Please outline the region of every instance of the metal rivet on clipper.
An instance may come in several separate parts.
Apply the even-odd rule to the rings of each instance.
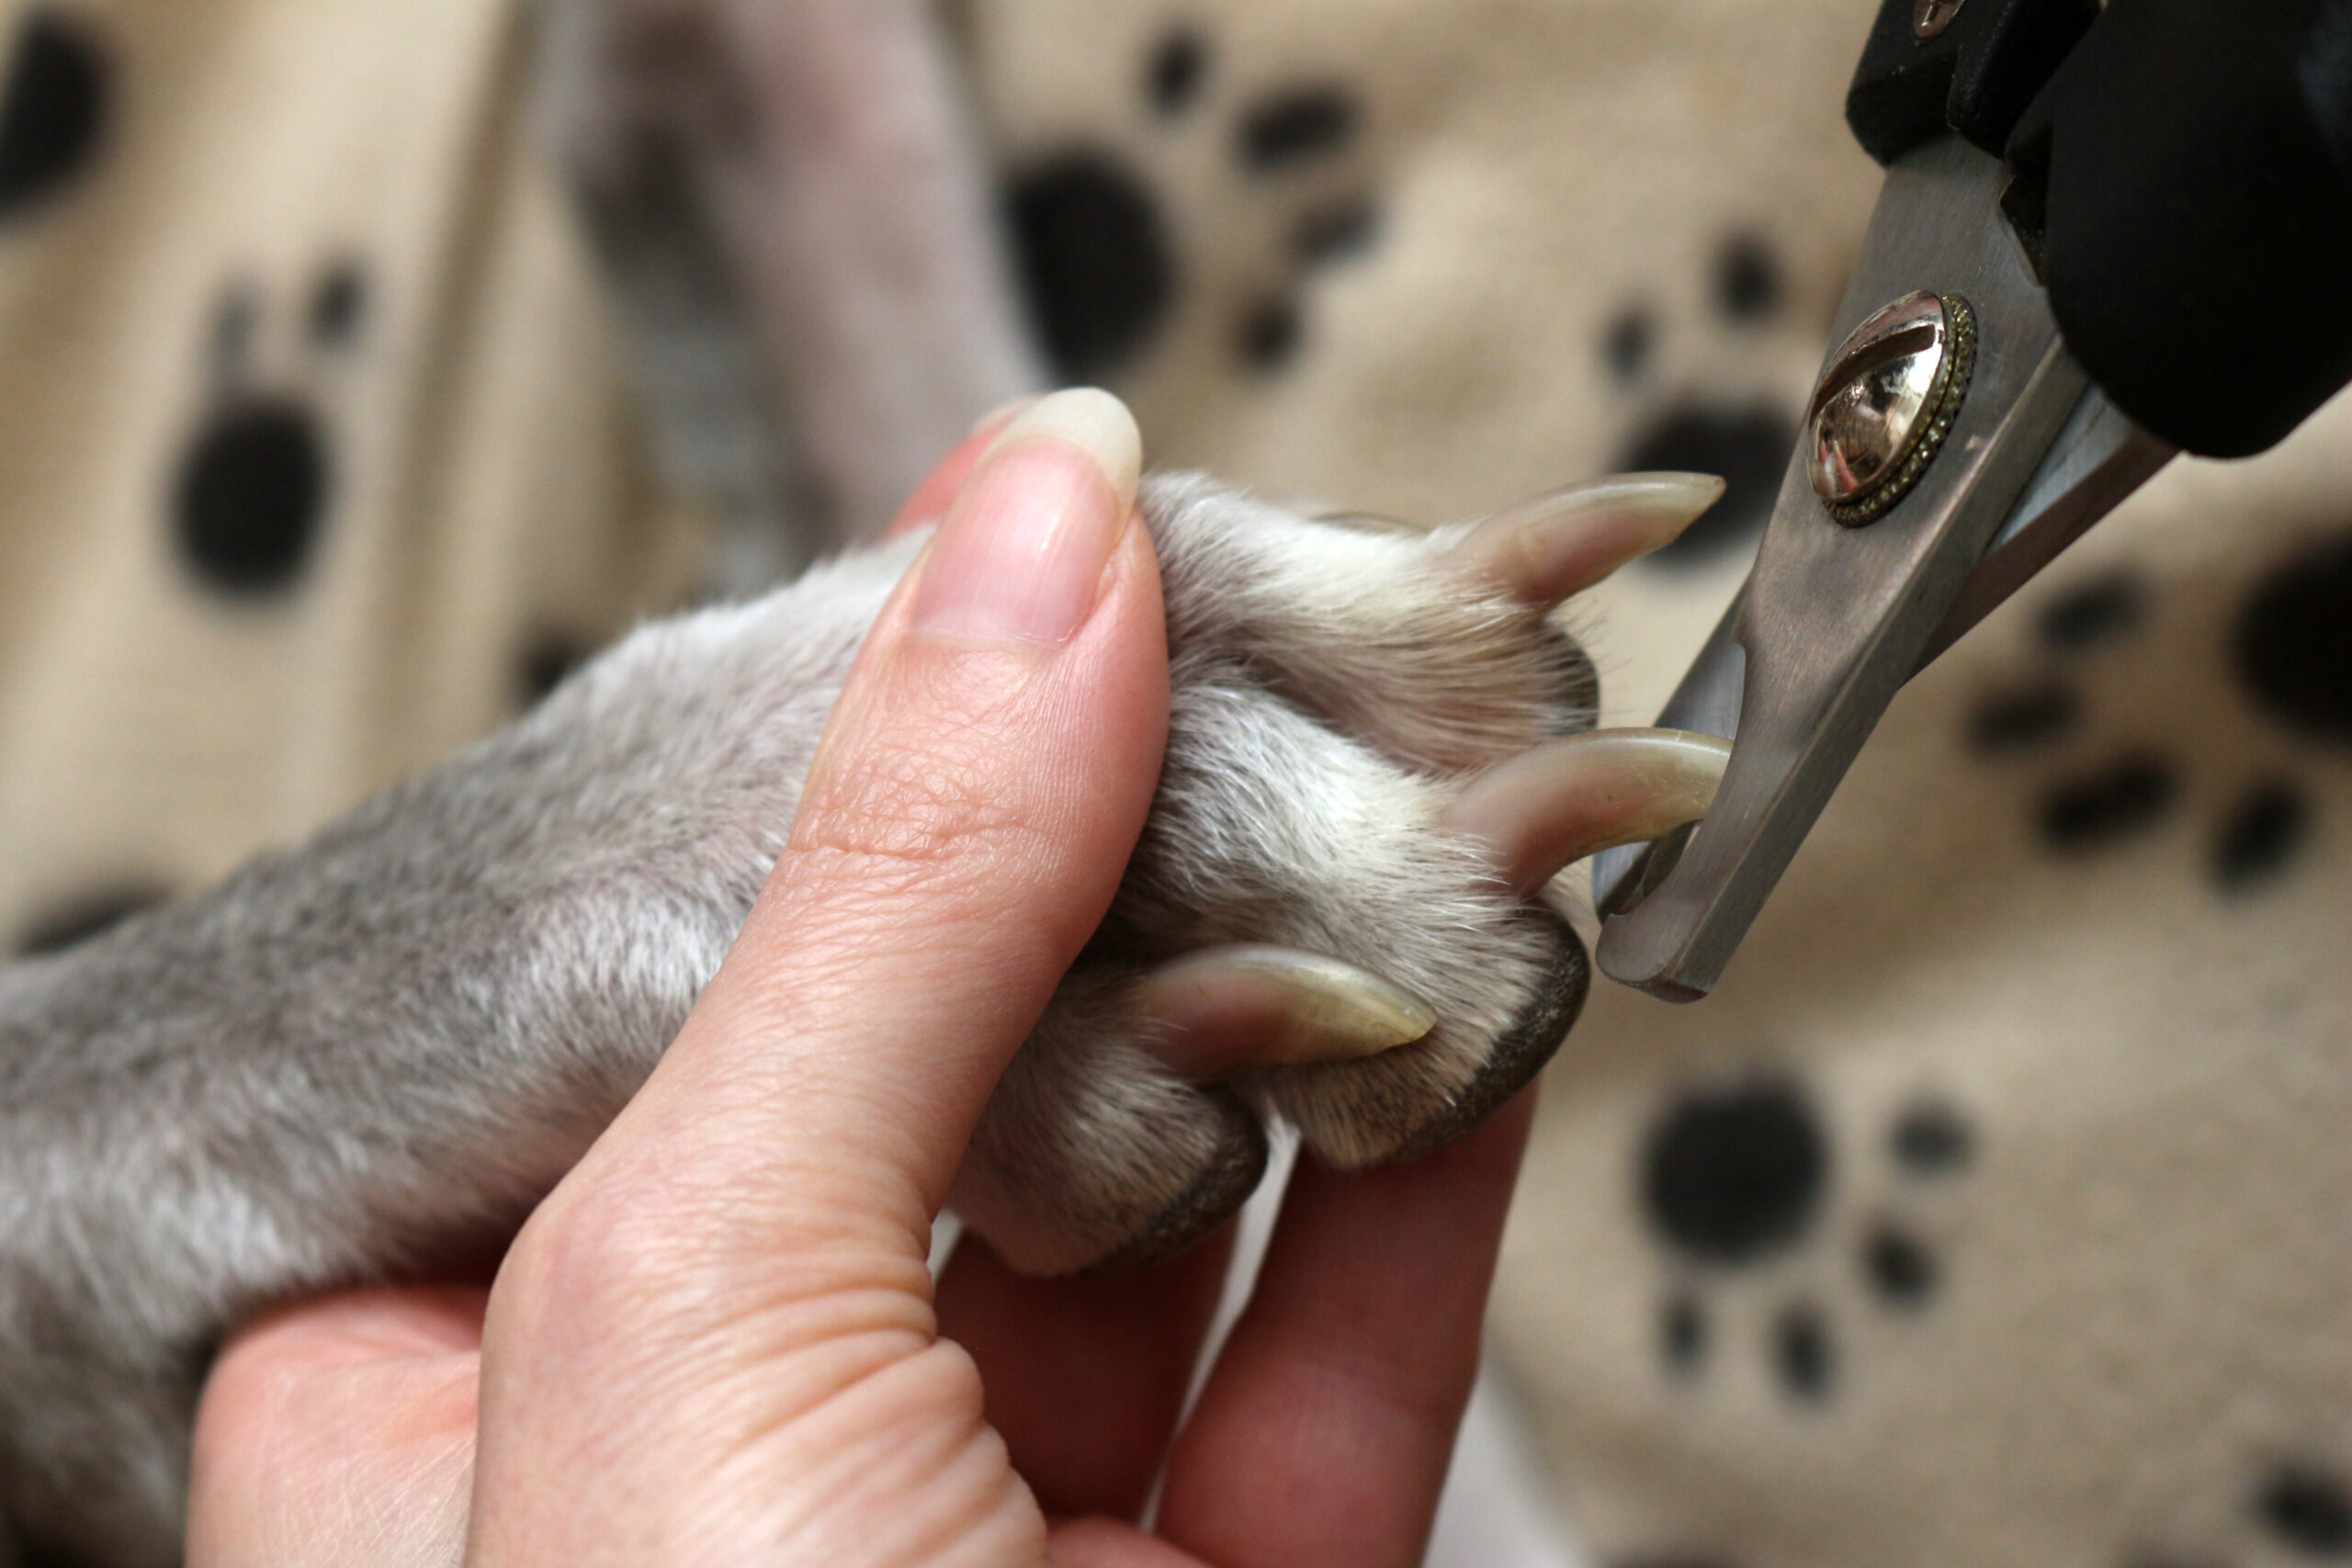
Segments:
[[[1975,328],[1973,310],[1959,297],[1919,292],[1896,300],[1864,321],[1838,349],[1808,410],[1806,457],[1809,479],[1832,518],[1851,527],[1871,523],[1887,513],[1914,487],[1939,453],[1962,404],[1974,363]]]
[[[1963,7],[1966,0],[1916,0],[1914,14],[1914,34],[1920,39],[1930,39],[1941,34]]]

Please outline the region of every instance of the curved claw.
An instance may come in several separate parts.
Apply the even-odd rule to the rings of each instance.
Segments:
[[[1437,1023],[1436,1014],[1426,1004],[1380,976],[1336,959],[1277,946],[1233,945],[1189,954],[1141,978],[1128,995],[1152,1053],[1185,1077],[1206,1081],[1257,1068],[1361,1059],[1419,1039]]]
[[[1705,816],[1731,756],[1728,741],[1681,730],[1596,730],[1544,744],[1495,766],[1465,787],[1449,807],[1443,826],[1484,843],[1492,861],[1515,893],[1530,897],[1566,866],[1590,854],[1623,844],[1647,841]]]
[[[1724,480],[1712,476],[1686,473],[1632,474],[1553,491],[1512,507],[1474,526],[1446,552],[1447,563],[1525,604],[1548,606],[1597,583],[1630,561],[1670,543],[1724,494]]]

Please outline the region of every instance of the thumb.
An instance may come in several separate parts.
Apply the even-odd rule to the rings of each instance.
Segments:
[[[931,544],[869,635],[818,750],[786,848],[734,949],[646,1087],[524,1230],[493,1292],[486,1345],[475,1542],[483,1561],[515,1561],[559,1542],[573,1562],[599,1560],[627,1538],[659,1560],[722,1560],[748,1543],[729,1518],[769,1544],[797,1474],[834,1470],[843,1450],[875,1440],[899,1465],[929,1451],[900,1427],[963,1407],[965,1438],[978,1428],[976,1398],[882,1399],[877,1370],[931,1348],[927,1232],[989,1091],[1109,905],[1149,806],[1164,743],[1168,696],[1164,634],[1151,547],[1133,511],[1141,451],[1132,418],[1108,393],[1078,390],[1048,397],[1014,420],[974,469]],[[751,1500],[707,1495],[730,1454],[758,1452]],[[821,1454],[799,1446],[820,1405],[831,1434]],[[828,1514],[849,1502],[829,1483]],[[685,1535],[645,1526],[673,1517]]]

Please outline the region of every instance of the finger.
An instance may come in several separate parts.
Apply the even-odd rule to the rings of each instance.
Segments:
[[[1471,528],[1447,553],[1449,564],[1527,604],[1551,605],[1598,582],[1631,560],[1668,545],[1720,499],[1725,489],[1723,479],[1697,473],[1632,474],[1554,491],[1510,509]]]
[[[1011,426],[969,480],[943,529],[871,632],[812,764],[786,849],[733,950],[654,1076],[564,1188],[577,1193],[613,1184],[625,1156],[664,1164],[685,1151],[714,1151],[695,1162],[747,1193],[766,1179],[778,1215],[864,1213],[892,1199],[934,1209],[987,1092],[1107,906],[1155,786],[1166,708],[1164,650],[1148,541],[1132,515],[1136,463],[1133,422],[1105,393],[1067,393],[1046,401]],[[894,1213],[915,1240],[928,1235],[929,1214]]]
[[[1540,745],[1490,769],[1469,784],[1449,806],[1442,822],[1449,830],[1479,840],[1514,893],[1529,897],[1574,862],[1615,846],[1650,840],[1706,816],[1728,764],[1731,744],[1717,738],[1682,730],[1595,730]]]
[[[1526,1097],[1452,1147],[1413,1164],[1340,1176],[1304,1160],[1296,1172],[1250,1304],[1231,1335],[1172,1455],[1160,1504],[1159,1535],[1221,1568],[1408,1568],[1419,1564],[1460,1418],[1476,1373],[1481,1321],[1502,1224],[1532,1107]]]
[[[968,434],[914,491],[888,529],[887,536],[895,537],[912,530],[939,523],[946,514],[982,457],[1014,418],[1035,404],[1036,398],[1024,398],[1007,404],[982,417]]]
[[[1239,944],[1203,951],[1174,961],[1138,979],[1126,994],[1138,1023],[1138,1037],[1152,1054],[1183,1077],[1205,1082],[1250,1069],[1357,1060],[1419,1040],[1439,1021],[1427,1003],[1378,975],[1336,959],[1278,946]]]
[[[1132,419],[1107,393],[1076,391],[1042,400],[1000,435],[867,638],[808,775],[786,848],[729,955],[646,1086],[525,1228],[498,1280],[489,1324],[472,1547],[484,1560],[601,1561],[624,1538],[641,1560],[727,1560],[755,1551],[853,1562],[878,1551],[876,1521],[913,1540],[1037,1529],[1036,1512],[983,1425],[968,1359],[935,1340],[926,1256],[929,1230],[988,1094],[1107,908],[1149,807],[1164,742],[1168,692],[1164,632],[1149,543],[1133,511],[1140,454]]]
[[[1230,1229],[1164,1266],[1126,1278],[1041,1280],[1014,1274],[978,1236],[967,1234],[941,1280],[937,1301],[942,1332],[974,1356],[986,1393],[986,1419],[1006,1440],[1013,1463],[1050,1515],[1098,1514],[1131,1519],[1140,1514],[1179,1416],[1198,1352],[1216,1310],[1231,1249]]]
[[[191,1568],[241,1568],[267,1563],[367,1562],[389,1568],[454,1568],[462,1555],[472,1459],[484,1292],[477,1290],[375,1291],[276,1314],[238,1334],[225,1348],[208,1382],[197,1422],[190,1489],[187,1560]]]

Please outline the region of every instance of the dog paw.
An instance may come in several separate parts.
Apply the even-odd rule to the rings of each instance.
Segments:
[[[956,1210],[1015,1267],[1040,1273],[1143,1266],[1198,1240],[1245,1201],[1263,1169],[1268,1119],[1284,1119],[1324,1162],[1346,1169],[1415,1157],[1459,1136],[1518,1093],[1547,1061],[1577,1016],[1589,976],[1582,946],[1543,892],[1565,865],[1604,846],[1650,838],[1702,814],[1723,767],[1722,743],[1668,732],[1590,732],[1598,689],[1592,664],[1555,612],[1566,597],[1677,534],[1721,489],[1689,476],[1643,476],[1550,496],[1482,524],[1426,534],[1304,518],[1189,476],[1152,480],[1142,499],[1166,582],[1173,686],[1169,756],[1153,811],[1114,908],[992,1100],[954,1195]]]

